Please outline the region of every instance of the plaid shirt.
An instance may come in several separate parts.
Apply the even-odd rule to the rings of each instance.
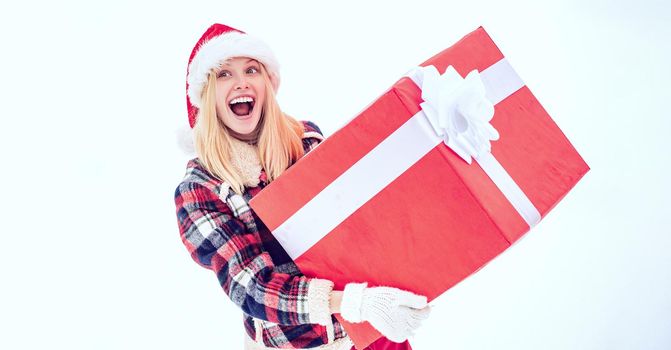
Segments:
[[[262,339],[265,346],[270,347],[297,349],[316,347],[328,343],[330,339],[338,339],[346,336],[341,324],[325,309],[322,313],[326,319],[316,320],[315,305],[326,303],[320,309],[328,308],[328,296],[314,291],[329,291],[333,284],[329,281],[309,278],[304,276],[267,228],[246,203],[266,185],[265,174],[261,174],[261,182],[258,187],[244,189],[242,196],[235,194],[229,186],[212,176],[195,158],[188,162],[185,177],[176,189],[175,200],[180,235],[192,258],[200,265],[215,272],[221,286],[233,302],[244,311],[244,326],[251,339]],[[320,129],[311,122],[303,122],[304,127],[303,146],[306,153],[318,145],[322,138]]]

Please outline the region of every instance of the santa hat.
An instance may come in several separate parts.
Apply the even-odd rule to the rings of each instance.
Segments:
[[[237,29],[221,24],[213,24],[206,31],[199,40],[192,51],[189,61],[187,72],[187,104],[190,127],[194,126],[198,109],[202,106],[202,92],[208,80],[209,73],[212,69],[217,68],[227,59],[235,57],[247,57],[255,59],[265,66],[275,90],[279,87],[280,76],[279,71],[279,64],[272,51],[264,42]]]

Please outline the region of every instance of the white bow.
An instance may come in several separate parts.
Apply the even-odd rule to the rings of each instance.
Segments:
[[[485,96],[485,88],[477,70],[473,70],[463,79],[452,66],[448,67],[444,74],[440,75],[434,66],[417,68],[409,74],[422,90],[422,97],[424,101],[420,105],[437,135],[442,138],[444,143],[468,163],[472,162],[471,157],[476,158],[484,152],[490,152],[491,148],[490,141],[498,140],[499,134],[495,128],[489,123],[494,114],[494,106]]]

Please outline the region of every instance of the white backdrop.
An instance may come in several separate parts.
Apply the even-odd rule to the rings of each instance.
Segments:
[[[136,2],[120,0],[106,3],[29,1],[2,6],[0,13],[2,124],[0,142],[2,161],[2,281],[0,308],[0,349],[239,349],[242,342],[241,314],[218,286],[216,277],[192,262],[179,238],[172,196],[188,161],[175,144],[175,129],[187,123],[184,88],[187,59],[195,42],[212,22],[226,23],[262,38],[274,49],[282,65],[281,105],[291,116],[316,122],[328,136],[389,87],[402,74],[482,24],[592,169],[570,194],[518,244],[444,295],[412,341],[416,349],[671,349],[671,186],[666,182],[671,163],[666,144],[671,127],[666,108],[669,97],[671,10],[664,1],[555,1],[436,1],[390,2],[242,1]]]

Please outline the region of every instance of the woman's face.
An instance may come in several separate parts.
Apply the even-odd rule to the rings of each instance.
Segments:
[[[249,134],[255,129],[260,119],[262,107],[265,100],[265,82],[260,69],[260,63],[253,59],[242,57],[237,57],[228,60],[222,65],[217,73],[216,92],[216,108],[217,114],[224,124],[234,131],[240,134]]]

